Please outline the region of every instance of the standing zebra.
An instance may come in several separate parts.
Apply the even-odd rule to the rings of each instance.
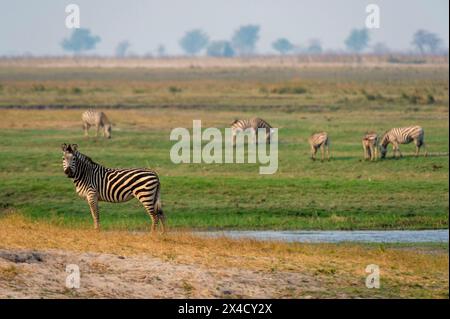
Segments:
[[[398,151],[400,158],[402,155],[399,148],[399,144],[408,144],[414,140],[416,147],[415,157],[419,155],[420,149],[423,146],[425,149],[424,137],[424,131],[422,127],[418,126],[409,126],[411,127],[393,128],[385,132],[380,142],[381,158],[385,158],[387,151],[387,145],[392,142],[393,150],[393,158]],[[427,156],[427,151],[425,150],[425,156]]]
[[[79,152],[76,144],[62,144],[63,156],[63,165],[64,173],[70,178],[72,178],[77,192],[79,196],[86,199],[90,207],[95,229],[99,229],[99,214],[98,201],[116,202],[114,203],[125,202],[135,197],[141,202],[152,220],[152,233],[157,225],[161,219],[163,233],[165,230],[165,216],[161,208],[160,195],[160,185],[159,178],[156,172],[148,169],[116,169],[106,168],[99,164],[94,162],[87,156]]]
[[[330,156],[329,147],[330,141],[327,133],[325,132],[314,133],[309,139],[309,143],[311,148],[311,159],[314,160],[316,159],[316,154],[318,149],[320,148],[321,150],[321,161],[325,160],[324,159],[324,153],[326,148],[327,157],[328,161],[330,160]]]
[[[373,161],[374,160],[378,157],[378,136],[377,134],[373,132],[368,132],[370,133],[365,134],[362,140],[362,144],[364,151],[364,157],[367,161],[369,159]]]
[[[82,114],[82,118],[85,135],[88,138],[88,131],[91,126],[96,126],[96,138],[99,134],[99,129],[102,128],[104,137],[111,138],[111,133],[112,127],[110,122],[104,112],[98,111],[91,109],[89,109]]]
[[[270,145],[271,137],[273,130],[271,125],[264,120],[260,118],[252,118],[248,120],[240,120],[236,119],[231,123],[232,135],[232,142],[234,146],[236,143],[236,136],[247,129],[251,129],[253,133],[255,143],[258,143],[258,129],[264,129],[266,133],[266,140]]]

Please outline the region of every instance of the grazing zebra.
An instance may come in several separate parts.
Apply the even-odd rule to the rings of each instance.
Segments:
[[[91,126],[95,126],[96,130],[96,137],[98,137],[99,129],[102,128],[104,137],[111,138],[111,134],[112,126],[105,113],[91,109],[89,109],[82,114],[82,118],[85,135],[88,138],[88,131]]]
[[[364,157],[367,161],[369,159],[373,161],[374,160],[378,157],[378,136],[377,134],[373,132],[368,132],[370,133],[365,134],[362,140],[362,144],[364,151]]]
[[[63,169],[68,178],[72,178],[75,185],[76,191],[80,197],[85,198],[89,204],[94,223],[94,228],[99,230],[99,214],[98,201],[114,202],[116,203],[125,202],[135,197],[141,202],[152,220],[152,233],[161,219],[163,233],[165,230],[165,216],[161,208],[160,195],[160,185],[159,178],[156,172],[148,169],[116,169],[106,168],[99,164],[94,162],[87,156],[79,152],[76,144],[62,144],[63,156]]]
[[[420,148],[423,146],[425,149],[424,137],[424,131],[422,127],[418,126],[409,126],[411,127],[393,128],[385,132],[383,136],[380,141],[381,158],[385,158],[387,151],[387,145],[392,142],[393,150],[393,158],[398,151],[400,158],[402,155],[399,148],[399,144],[407,144],[414,141],[416,148],[415,156],[419,156]],[[427,151],[425,150],[425,156],[427,156]]]
[[[236,138],[237,134],[246,130],[247,129],[251,129],[253,133],[255,143],[258,143],[258,129],[264,129],[266,133],[266,140],[270,145],[271,137],[273,130],[271,125],[264,120],[260,118],[252,118],[248,120],[240,120],[236,119],[231,123],[232,135],[232,141],[234,146],[236,143]]]
[[[314,133],[309,139],[309,143],[311,148],[311,159],[314,160],[316,159],[316,154],[318,149],[320,148],[321,150],[321,159],[323,162],[324,158],[324,153],[326,148],[327,158],[329,160],[330,160],[330,156],[329,147],[330,141],[327,133],[325,132]]]

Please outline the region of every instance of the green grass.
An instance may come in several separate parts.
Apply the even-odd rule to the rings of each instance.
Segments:
[[[79,143],[81,151],[89,155],[95,160],[109,167],[151,167],[156,169],[161,176],[163,204],[172,227],[202,228],[315,229],[398,229],[448,228],[448,156],[433,156],[426,158],[414,158],[410,156],[397,160],[390,159],[373,163],[361,161],[361,153],[358,142],[338,144],[333,148],[333,158],[331,162],[313,162],[308,158],[307,145],[281,142],[279,146],[279,170],[275,175],[263,176],[258,174],[258,164],[187,164],[175,165],[170,161],[169,152],[172,143],[165,132],[122,131],[115,134],[113,141],[80,139],[80,131],[56,130],[2,130],[0,165],[1,174],[0,199],[3,210],[14,209],[34,218],[48,218],[76,226],[91,223],[87,204],[75,194],[73,183],[62,172],[60,144],[64,142]],[[100,203],[103,228],[141,229],[148,226],[149,220],[139,202],[135,200],[122,204]],[[286,130],[285,134],[281,130],[280,139],[294,138],[294,130]],[[432,142],[440,139],[430,137],[430,152],[438,147]],[[343,140],[352,141],[352,133],[339,137]]]
[[[66,107],[104,106],[124,109],[106,111],[114,123],[112,140],[94,139],[85,140],[82,136],[80,118],[81,110],[0,111],[3,121],[0,130],[0,212],[16,211],[34,218],[47,219],[73,226],[91,226],[91,219],[87,204],[75,194],[73,183],[62,172],[60,143],[78,143],[82,152],[108,167],[151,167],[159,172],[162,185],[162,200],[170,226],[180,228],[219,229],[426,229],[448,228],[448,135],[448,70],[410,67],[405,69],[357,68],[276,69],[196,70],[79,69],[75,70],[0,68],[0,105],[34,107],[43,106]],[[279,129],[279,169],[275,175],[263,176],[258,174],[258,164],[173,164],[168,156],[173,143],[168,139],[172,127],[192,128],[192,119],[202,119],[203,127],[214,126],[224,129],[235,117],[246,118],[256,115],[260,116]],[[406,157],[366,163],[362,160],[361,136],[368,130],[375,130],[380,134],[390,127],[418,124],[424,127],[430,158],[412,158],[413,144],[400,147]],[[106,228],[143,229],[148,227],[150,222],[139,202],[135,200],[122,204],[100,203],[102,227]],[[325,129],[331,137],[332,162],[319,163],[310,161],[307,139],[310,134]],[[284,94],[272,93],[287,87],[295,89]],[[414,103],[404,97],[420,96]],[[434,100],[430,105],[427,97],[430,93]],[[177,94],[172,93],[170,87],[177,88]],[[295,91],[300,86],[302,94]]]

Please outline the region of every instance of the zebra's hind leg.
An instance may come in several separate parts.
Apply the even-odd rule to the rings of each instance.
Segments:
[[[428,155],[428,151],[426,146],[424,142],[423,141],[421,147],[425,148],[424,149],[424,157],[427,157]]]
[[[151,231],[152,234],[155,233],[157,225],[158,225],[161,219],[163,231],[164,233],[165,227],[165,216],[156,211],[155,207],[153,204],[149,205],[148,204],[144,204],[146,210],[152,222]]]
[[[327,144],[326,147],[327,160],[330,161],[331,159],[330,151],[329,148],[329,144]]]
[[[321,162],[325,161],[324,160],[325,150],[325,145],[323,145],[320,147],[321,151]]]

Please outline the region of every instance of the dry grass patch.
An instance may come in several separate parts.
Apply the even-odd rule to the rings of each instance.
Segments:
[[[72,229],[39,221],[32,222],[18,215],[11,214],[1,219],[0,228],[0,247],[11,249],[60,249],[68,251],[105,253],[126,256],[137,256],[142,255],[160,258],[166,262],[198,266],[209,269],[232,268],[268,273],[301,273],[332,289],[348,289],[348,287],[359,287],[358,294],[366,295],[369,291],[364,287],[365,267],[369,264],[376,264],[380,266],[386,296],[410,297],[416,294],[427,297],[444,297],[448,291],[448,252],[440,248],[431,253],[416,249],[401,249],[352,244],[290,244],[278,242],[263,242],[251,240],[233,240],[225,238],[203,238],[184,232],[172,232],[164,236],[120,231],[96,232],[89,229]],[[107,271],[107,265],[99,265],[99,271]],[[182,287],[186,290],[187,284]]]

